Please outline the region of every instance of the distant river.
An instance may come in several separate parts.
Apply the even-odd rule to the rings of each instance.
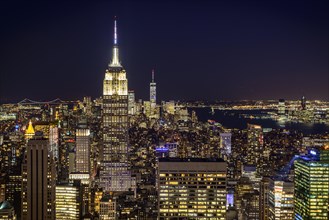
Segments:
[[[258,115],[260,114],[264,114],[269,111],[259,110],[215,110],[215,114],[211,114],[211,108],[189,108],[189,113],[193,110],[195,111],[197,116],[199,120],[205,122],[210,119],[220,123],[226,128],[230,128],[247,129],[247,123],[260,125],[264,128],[273,128],[271,129],[285,128],[291,130],[298,130],[305,134],[320,134],[329,133],[329,126],[325,124],[319,123],[309,123],[311,124],[299,123],[287,122],[284,124],[280,124],[276,121],[271,119],[251,119],[247,118],[239,117],[240,114],[254,114]]]

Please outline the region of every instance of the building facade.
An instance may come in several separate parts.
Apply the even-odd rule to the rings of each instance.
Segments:
[[[272,220],[286,220],[293,219],[294,215],[294,186],[293,182],[282,180],[271,179],[269,186],[269,219]]]
[[[306,219],[315,219],[324,220],[329,218],[328,214],[329,192],[329,148],[328,146],[320,152],[313,150],[309,150],[309,155],[300,157],[294,162],[295,168],[294,187],[295,219],[299,220]]]
[[[231,140],[232,134],[230,133],[220,133],[220,146],[222,153],[226,155],[227,156],[231,155]]]
[[[90,130],[88,129],[77,129],[76,132],[76,161],[75,172],[82,173],[90,173]]]
[[[246,163],[252,165],[257,165],[261,159],[262,154],[263,150],[263,138],[262,127],[258,125],[248,124],[247,136],[248,140],[247,151],[246,159]]]
[[[82,210],[81,203],[81,193],[79,187],[80,186],[66,185],[57,185],[56,188],[56,220],[79,220],[81,217]]]
[[[30,139],[27,145],[25,157],[22,169],[22,220],[55,220],[55,178],[56,174],[53,159],[48,150],[49,148],[49,142],[47,139],[43,139]]]
[[[215,160],[191,158],[190,159],[170,158],[160,158],[158,170],[157,185],[159,196],[158,207],[160,220],[169,219],[217,219],[224,220],[226,215],[226,173],[227,163],[220,159]]]
[[[128,157],[128,81],[126,77],[126,72],[119,61],[119,50],[117,42],[117,34],[116,19],[114,22],[114,41],[112,62],[109,65],[106,71],[103,86],[102,122],[102,131],[103,153],[100,175],[100,186],[106,191],[127,191],[130,187],[131,176],[129,171],[128,160],[127,155]]]
[[[151,109],[153,109],[154,110],[156,106],[156,82],[154,80],[154,70],[152,70],[152,81],[150,83],[150,97]]]

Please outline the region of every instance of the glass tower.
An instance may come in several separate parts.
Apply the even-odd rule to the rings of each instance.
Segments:
[[[152,82],[150,84],[150,98],[151,108],[155,108],[156,104],[156,82],[154,80],[154,70],[152,70]]]
[[[321,219],[325,220],[329,219],[328,212],[329,190],[329,159],[327,156],[329,151],[329,147],[324,148],[319,152],[314,150],[310,150],[310,155],[301,157],[295,161],[295,176],[294,185],[295,193],[294,191],[295,207],[295,219],[299,220],[303,219],[307,219],[311,220],[316,219]],[[319,154],[321,155],[319,158]]]

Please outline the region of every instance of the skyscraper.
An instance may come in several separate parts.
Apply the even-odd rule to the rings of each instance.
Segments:
[[[230,133],[220,133],[220,147],[223,155],[224,153],[227,156],[231,155],[231,140],[232,134]]]
[[[329,146],[325,147],[319,152],[315,150],[310,150],[308,156],[302,156],[295,160],[295,167],[294,188],[295,218],[296,220],[309,219],[321,219],[326,220],[329,218],[328,214],[329,192]]]
[[[90,130],[88,129],[77,129],[76,132],[76,164],[75,171],[79,173],[90,173]]]
[[[130,186],[131,177],[128,168],[128,87],[128,81],[126,77],[126,72],[119,61],[119,51],[117,39],[117,21],[114,19],[114,42],[112,60],[106,71],[103,86],[102,124],[103,155],[100,174],[100,185],[106,191],[127,191]]]
[[[58,160],[59,142],[59,130],[57,126],[50,125],[49,130],[49,137],[50,151],[51,151],[54,158],[56,158],[56,160]]]
[[[247,153],[246,160],[247,164],[253,165],[257,165],[259,161],[261,158],[263,150],[263,140],[262,127],[258,125],[248,124],[248,129],[247,133],[248,139]]]
[[[260,191],[259,212],[259,216],[260,220],[268,220],[269,218],[269,184],[271,180],[269,177],[263,177],[260,183]]]
[[[136,112],[136,107],[135,94],[133,90],[129,90],[128,93],[128,114],[130,115],[134,115]]]
[[[274,220],[282,220],[293,219],[294,213],[294,186],[293,182],[273,178],[273,179],[270,180],[269,187],[269,192],[268,196],[269,200],[268,202],[269,206],[268,208],[269,218],[267,219]]]
[[[30,139],[27,145],[25,158],[22,171],[22,220],[54,220],[55,218],[55,172],[55,168],[52,157],[49,153],[48,149],[49,141],[46,139]]]
[[[154,109],[156,105],[156,82],[154,80],[154,68],[152,71],[152,81],[150,83],[150,96],[151,108]]]

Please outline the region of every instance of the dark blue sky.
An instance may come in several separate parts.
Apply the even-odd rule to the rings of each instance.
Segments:
[[[102,82],[107,64],[111,58],[113,26],[113,16],[118,15],[118,31],[121,62],[127,71],[130,89],[135,90],[137,98],[148,98],[151,69],[155,67],[155,76],[158,87],[158,98],[167,100],[172,99],[194,100],[199,99],[213,100],[248,99],[298,99],[303,95],[310,99],[320,99],[329,100],[328,45],[328,34],[329,20],[328,1],[273,1],[162,1],[56,1],[21,3],[17,1],[0,2],[1,31],[0,42],[0,102],[19,101],[26,97],[36,100],[48,100],[58,97],[65,99],[80,99],[85,96],[99,97],[102,92]]]

